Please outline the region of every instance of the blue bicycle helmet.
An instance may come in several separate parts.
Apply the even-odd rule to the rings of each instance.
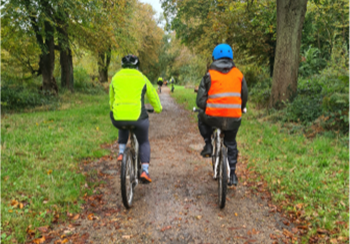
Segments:
[[[233,52],[231,46],[227,44],[219,44],[214,48],[212,56],[214,61],[222,58],[228,58],[233,60]]]

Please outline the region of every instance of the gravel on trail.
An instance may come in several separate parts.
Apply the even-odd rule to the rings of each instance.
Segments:
[[[120,164],[116,160],[118,151],[116,142],[108,146],[111,150],[111,156],[102,158],[93,162],[86,163],[82,166],[87,175],[92,175],[99,180],[103,180],[103,184],[95,186],[93,196],[85,196],[85,201],[80,214],[69,216],[70,221],[56,225],[51,233],[56,233],[56,237],[51,239],[51,243],[192,243],[280,243],[284,239],[276,240],[276,235],[284,238],[283,233],[290,233],[292,226],[284,226],[285,219],[279,213],[271,212],[268,201],[257,192],[253,192],[245,183],[243,172],[244,165],[241,161],[246,155],[240,156],[238,166],[239,186],[228,189],[226,205],[222,211],[217,204],[217,195],[218,183],[212,179],[212,171],[211,160],[202,158],[199,153],[204,144],[194,119],[190,116],[190,112],[183,109],[169,96],[169,88],[165,87],[160,95],[163,110],[162,114],[149,114],[150,126],[149,135],[151,146],[151,159],[149,172],[153,182],[147,185],[139,184],[135,189],[133,206],[130,210],[126,210],[122,203],[120,185]]]

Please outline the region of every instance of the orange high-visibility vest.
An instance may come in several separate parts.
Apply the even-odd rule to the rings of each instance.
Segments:
[[[207,104],[205,113],[210,116],[218,117],[222,117],[241,118],[242,113],[241,108],[242,103],[241,94],[243,75],[235,66],[231,71],[225,74],[215,70],[209,70],[210,75],[211,79],[211,86],[209,90],[208,95]]]

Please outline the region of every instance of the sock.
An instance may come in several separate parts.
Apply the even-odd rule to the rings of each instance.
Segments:
[[[119,144],[119,154],[123,154],[126,147],[126,144]]]
[[[142,166],[142,171],[145,171],[148,175],[149,171],[148,173],[149,165],[148,163],[143,163]]]

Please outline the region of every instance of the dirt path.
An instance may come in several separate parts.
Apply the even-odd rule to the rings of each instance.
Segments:
[[[127,212],[122,204],[120,189],[119,166],[114,157],[101,159],[85,165],[85,171],[90,172],[95,169],[100,179],[104,180],[105,184],[94,189],[97,195],[86,197],[87,203],[77,219],[59,227],[55,231],[61,235],[61,241],[66,238],[72,243],[187,243],[274,243],[270,236],[283,232],[283,220],[278,213],[270,213],[267,200],[262,200],[261,195],[251,194],[251,190],[245,186],[240,163],[238,167],[239,185],[236,189],[228,189],[226,208],[221,211],[217,205],[217,182],[212,180],[210,160],[204,159],[199,156],[203,143],[195,123],[191,119],[188,112],[179,107],[169,95],[169,88],[164,88],[160,96],[163,107],[162,114],[150,114],[150,127],[151,159],[150,172],[153,182],[148,185],[138,185],[136,189],[133,208]],[[116,145],[111,145],[112,151],[116,156]],[[60,243],[56,237],[51,243]]]

